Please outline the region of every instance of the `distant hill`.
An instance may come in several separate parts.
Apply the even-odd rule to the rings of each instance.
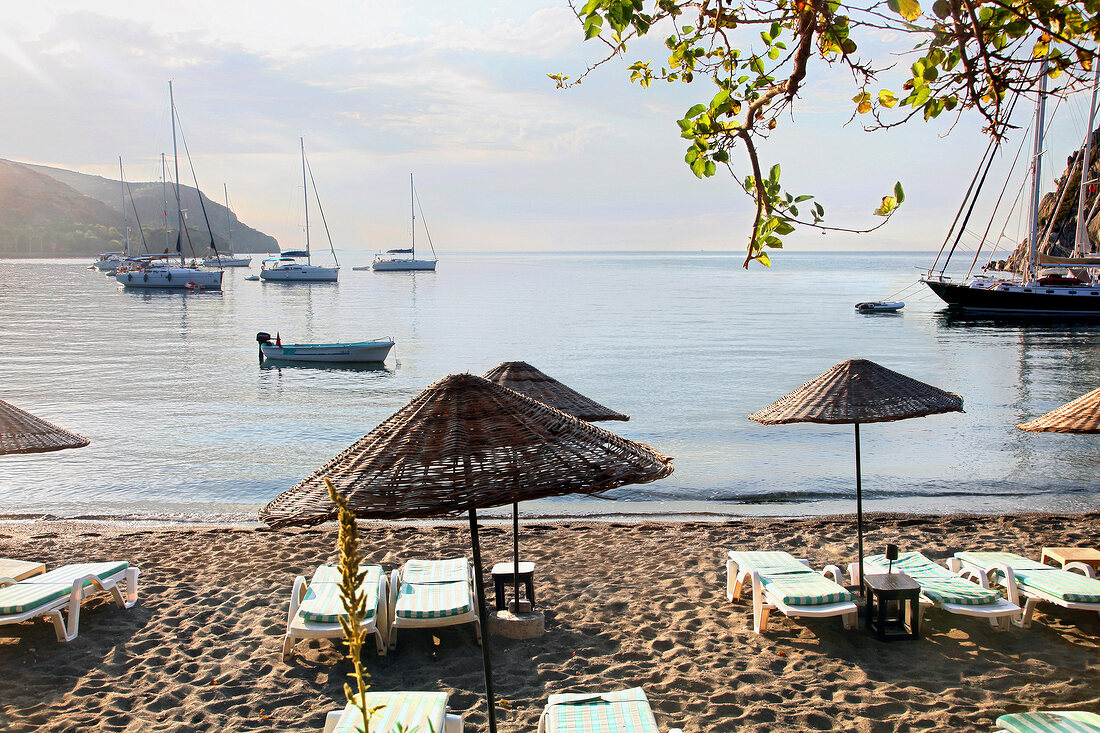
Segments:
[[[123,249],[121,186],[118,181],[51,167],[22,164],[0,159],[0,257],[78,256],[93,255],[101,251]],[[127,196],[127,222],[131,230],[131,251],[137,253],[146,251],[162,252],[165,246],[162,186],[160,182],[133,182],[128,185],[133,201]],[[204,194],[203,199],[213,232],[213,239],[219,250],[227,249],[229,230],[232,226],[232,250],[245,253],[277,252],[279,248],[274,238],[245,225],[223,206],[211,200]],[[181,197],[191,242],[197,256],[207,254],[210,239],[196,190],[182,185]],[[169,205],[170,240],[173,248],[176,236],[173,200]],[[147,243],[144,247],[134,216],[134,205]],[[191,255],[185,238],[184,253]]]

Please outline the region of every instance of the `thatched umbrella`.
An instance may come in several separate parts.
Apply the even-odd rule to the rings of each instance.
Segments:
[[[900,374],[868,360],[853,359],[841,363],[770,405],[750,415],[750,419],[765,424],[780,424],[802,422],[854,425],[858,550],[862,595],[863,559],[862,499],[859,427],[861,423],[885,422],[963,410],[962,397]]]
[[[87,446],[90,442],[87,438],[65,430],[12,405],[0,399],[0,455],[45,452]]]
[[[597,494],[622,485],[655,481],[672,473],[671,461],[647,446],[622,438],[476,375],[452,375],[434,383],[412,401],[306,479],[277,497],[259,514],[262,520],[274,527],[315,525],[335,518],[336,508],[329,499],[323,478],[329,478],[359,518],[385,519],[442,517],[468,513],[480,617],[485,624],[483,646],[490,731],[496,732],[488,629],[476,510],[519,501],[574,493]]]
[[[1089,434],[1100,433],[1100,387],[1048,413],[1028,422],[1017,425],[1019,429],[1030,431]]]
[[[612,410],[578,392],[522,360],[502,363],[484,374],[486,379],[525,395],[580,419],[590,422],[609,420],[629,421],[629,416]],[[518,605],[520,582],[519,578],[518,501],[513,506],[513,562],[514,596]]]

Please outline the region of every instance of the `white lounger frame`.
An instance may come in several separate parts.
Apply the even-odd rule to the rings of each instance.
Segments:
[[[918,613],[918,625],[927,607],[935,607],[953,614],[986,619],[993,627],[1003,631],[1008,630],[1012,624],[1018,622],[1022,610],[1020,606],[1005,599],[1000,599],[995,603],[980,605],[968,605],[945,602],[938,603],[924,594],[923,589],[919,598]],[[852,585],[859,585],[859,563],[851,563],[848,569]],[[881,566],[864,558],[864,565],[867,570],[879,573],[886,573],[889,566]],[[904,571],[898,569],[893,572],[905,575]]]
[[[481,622],[478,616],[472,565],[467,559],[468,574],[467,579],[470,612],[464,614],[439,618],[399,618],[396,614],[397,597],[402,581],[403,567],[392,571],[389,590],[389,618],[390,622],[388,634],[389,650],[396,650],[398,628],[418,628],[441,627],[474,623],[477,643],[482,644]]]
[[[305,577],[298,575],[294,581],[288,615],[287,628],[283,641],[282,654],[283,661],[291,661],[294,645],[298,639],[318,639],[322,638],[335,639],[343,638],[344,634],[341,623],[327,623],[313,622],[302,619],[296,619],[297,612],[308,590],[309,584]],[[375,615],[361,623],[360,628],[365,632],[374,634],[376,641],[376,650],[379,655],[385,655],[387,646],[385,634],[388,627],[387,576],[382,572],[379,577]]]
[[[445,714],[443,731],[438,731],[435,733],[463,733],[464,721],[461,715],[448,713]],[[324,733],[332,733],[336,728],[342,716],[343,710],[335,710],[327,713],[325,722]],[[414,733],[430,733],[427,731],[417,731]]]
[[[857,624],[858,608],[853,601],[807,606],[795,606],[784,603],[767,592],[760,579],[759,572],[752,568],[740,568],[732,558],[728,558],[726,563],[727,579],[727,599],[732,602],[739,600],[746,583],[751,587],[753,596],[753,625],[756,633],[766,632],[770,610],[777,609],[789,617],[810,617],[817,618],[841,616],[843,628],[849,630]],[[820,573],[839,585],[844,578],[841,569],[836,565],[829,565]],[[795,558],[799,563],[811,567],[806,559]]]
[[[1035,608],[1039,602],[1046,601],[1068,609],[1100,612],[1100,603],[1068,602],[1057,597],[1030,587],[1021,587],[1017,581],[1013,568],[1003,563],[994,564],[986,570],[965,561],[957,557],[951,557],[949,561],[949,568],[964,578],[975,580],[985,588],[993,587],[989,576],[992,571],[1000,572],[1004,577],[995,583],[1004,587],[1009,601],[1019,606],[1022,598],[1027,600],[1022,604],[1023,614],[1013,622],[1024,628],[1030,628]],[[1061,569],[1068,571],[1079,571],[1089,577],[1095,577],[1094,569],[1082,563],[1072,562],[1067,564]]]
[[[58,642],[70,642],[78,636],[81,604],[83,599],[99,592],[109,592],[115,604],[120,608],[129,609],[137,602],[139,569],[131,565],[102,579],[92,573],[76,578],[69,593],[25,612],[0,616],[0,625],[18,623],[42,616],[52,621]],[[13,578],[0,578],[0,588],[18,583]],[[25,582],[38,580],[39,576],[23,580]],[[61,616],[64,608],[66,612],[65,617]],[[85,588],[85,582],[91,583]]]

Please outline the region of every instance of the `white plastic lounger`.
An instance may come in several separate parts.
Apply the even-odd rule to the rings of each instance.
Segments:
[[[340,569],[334,565],[320,565],[307,585],[304,576],[297,576],[293,586],[286,632],[283,644],[283,661],[289,661],[293,654],[293,648],[297,639],[314,638],[343,638],[344,634],[340,622],[341,616],[346,616],[339,589]],[[366,596],[366,617],[361,624],[362,630],[375,636],[378,655],[384,655],[386,651],[386,640],[383,634],[388,629],[387,584],[385,573],[380,565],[365,565],[359,569],[366,574],[362,586]]]
[[[991,625],[1001,630],[1007,630],[1012,622],[1018,619],[1023,610],[1018,605],[1004,599],[999,592],[980,586],[961,577],[929,559],[919,552],[904,552],[892,564],[893,570],[911,578],[921,585],[920,610],[922,614],[926,607],[933,606],[953,614],[983,618],[989,621]],[[889,561],[882,555],[864,557],[864,565],[867,573],[886,573],[890,568]],[[852,584],[859,585],[859,563],[853,563],[848,566]]]
[[[101,591],[109,592],[119,608],[130,608],[137,602],[137,582],[140,571],[126,562],[104,562],[67,565],[17,582],[10,578],[0,578],[0,625],[19,623],[42,615],[52,622],[59,643],[71,641],[78,636],[81,603],[84,598]],[[66,616],[62,616],[62,609],[66,609]]]
[[[1004,587],[1009,601],[1018,605],[1024,600],[1022,617],[1017,623],[1025,628],[1030,626],[1035,607],[1041,601],[1047,601],[1066,608],[1100,612],[1100,580],[1040,563],[1010,552],[965,552],[957,552],[949,562],[950,569],[964,577],[974,579],[987,588],[994,584]]]
[[[554,694],[549,696],[547,706],[540,717],[538,733],[659,733],[658,727],[644,691],[640,687],[606,693]],[[671,729],[668,733],[682,733],[677,729]]]
[[[1100,716],[1094,713],[1081,711],[1037,711],[1033,712],[1008,714],[998,718],[996,724],[1000,733],[1100,733]]]
[[[381,733],[390,733],[394,731],[407,731],[419,733],[463,733],[463,720],[461,716],[446,713],[448,694],[443,692],[382,692],[368,691],[365,696],[367,709],[374,712],[370,715],[369,726],[364,726],[361,711],[349,703],[343,710],[328,712],[323,733],[354,733],[367,729]]]
[[[392,573],[389,591],[390,625],[388,635],[389,649],[396,649],[398,628],[415,628],[438,627],[471,623],[475,625],[477,643],[482,641],[480,621],[478,617],[472,567],[465,557],[442,560],[410,560]]]
[[[806,561],[797,559],[785,551],[729,551],[726,565],[727,575],[727,597],[731,602],[738,600],[746,583],[752,588],[754,629],[758,634],[765,631],[770,610],[776,608],[789,617],[820,617],[841,616],[844,629],[851,629],[856,623],[858,611],[851,593],[839,584],[843,574],[838,566],[830,565],[819,574],[811,569]]]

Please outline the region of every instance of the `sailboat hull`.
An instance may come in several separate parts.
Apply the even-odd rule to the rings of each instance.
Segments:
[[[434,271],[436,268],[436,260],[404,259],[392,259],[390,260],[383,260],[374,262],[371,268],[377,271]]]
[[[137,288],[221,290],[223,273],[219,271],[208,271],[179,267],[156,267],[147,269],[116,273],[115,277],[117,281],[127,288]]]
[[[924,283],[952,309],[974,313],[989,313],[1006,315],[1037,316],[1043,315],[1060,316],[1100,316],[1100,287],[1093,284],[1073,287],[1047,287],[1039,285],[999,282],[977,285],[961,284],[933,279],[922,279]]]
[[[260,273],[260,278],[265,281],[288,282],[337,282],[339,268],[333,268],[305,265],[290,265],[264,269]]]

